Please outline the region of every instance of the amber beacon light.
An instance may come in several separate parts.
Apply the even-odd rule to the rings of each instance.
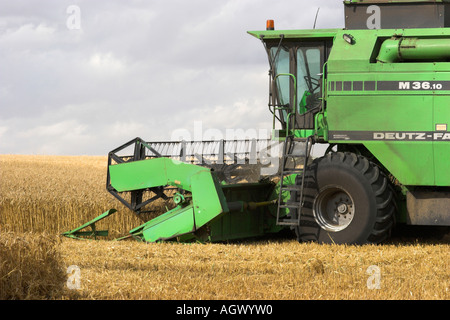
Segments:
[[[267,20],[266,25],[266,30],[274,30],[274,20]]]

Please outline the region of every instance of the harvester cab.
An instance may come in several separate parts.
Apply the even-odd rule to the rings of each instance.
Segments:
[[[395,224],[450,226],[450,108],[450,4],[446,1],[373,1],[349,0],[344,2],[346,28],[342,29],[276,30],[271,20],[265,30],[248,32],[261,41],[266,51],[270,67],[269,109],[273,116],[272,138],[268,140],[249,139],[239,140],[149,142],[137,138],[110,152],[108,159],[107,190],[126,207],[139,216],[151,211],[156,199],[169,202],[168,211],[131,230],[127,236],[149,242],[173,240],[186,241],[223,241],[259,236],[289,230],[301,241],[355,244],[380,243],[389,237]],[[115,213],[114,208],[82,226],[63,234],[72,238],[105,236],[106,232],[96,230],[95,223]],[[313,144],[323,144],[328,147],[323,156],[312,159],[311,151]]]
[[[269,61],[270,69],[270,74],[273,79],[270,88],[270,99],[269,106],[270,110],[274,116],[274,130],[277,123],[281,124],[284,138],[289,130],[304,130],[299,132],[301,136],[306,137],[312,134],[311,130],[315,128],[314,121],[316,114],[320,111],[322,106],[323,82],[323,75],[325,63],[328,58],[332,44],[332,39],[316,39],[312,38],[301,42],[290,39],[286,39],[284,34],[278,39],[270,39],[261,34],[261,39],[266,49]]]

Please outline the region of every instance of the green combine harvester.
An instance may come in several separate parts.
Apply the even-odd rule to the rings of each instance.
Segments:
[[[134,213],[141,216],[150,211],[155,200],[166,201],[171,206],[167,212],[135,228],[126,236],[149,242],[173,240],[182,241],[223,241],[253,237],[286,231],[295,233],[299,241],[345,244],[379,243],[389,238],[392,229],[398,224],[440,226],[450,226],[450,4],[445,1],[344,1],[346,29],[275,30],[272,19],[268,21],[266,30],[248,32],[261,41],[268,55],[270,70],[269,109],[273,115],[272,140],[149,142],[137,138],[110,152],[108,162],[107,190]],[[108,232],[96,230],[95,223],[116,211],[111,209],[88,223],[63,235],[75,238],[104,236]],[[323,156],[313,159],[310,154],[314,143],[329,146]]]

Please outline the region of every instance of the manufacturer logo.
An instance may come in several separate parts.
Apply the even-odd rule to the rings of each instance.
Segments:
[[[418,132],[406,131],[335,131],[329,131],[330,140],[341,140],[368,141],[450,141],[450,132],[437,130],[435,131]],[[435,126],[438,128],[446,128],[446,124],[440,124]]]
[[[434,141],[445,140],[450,140],[450,133],[444,132],[431,132],[433,133],[427,132],[373,132],[373,140],[417,140],[428,141],[432,140]]]

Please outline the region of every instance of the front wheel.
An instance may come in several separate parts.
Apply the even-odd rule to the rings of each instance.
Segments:
[[[301,214],[300,225],[294,228],[299,241],[313,241],[321,243],[354,244],[379,243],[389,237],[394,220],[395,206],[392,189],[388,179],[379,167],[362,156],[351,153],[330,153],[323,157],[317,159],[306,169],[303,196],[303,206]],[[301,176],[297,176],[297,184],[301,184]],[[296,195],[298,201],[300,196],[298,191]]]

